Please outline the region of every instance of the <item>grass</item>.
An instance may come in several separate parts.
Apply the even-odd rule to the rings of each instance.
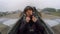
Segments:
[[[51,14],[56,16],[60,16],[60,12],[51,12]]]

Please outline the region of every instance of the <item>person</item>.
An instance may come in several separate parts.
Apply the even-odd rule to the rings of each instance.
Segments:
[[[42,33],[43,34],[44,32],[43,33],[44,29],[44,28],[40,23],[39,19],[34,16],[33,13],[33,8],[31,6],[27,6],[24,10],[24,12],[26,16],[25,20],[23,21],[22,22],[22,23],[19,29],[19,34],[38,34]]]

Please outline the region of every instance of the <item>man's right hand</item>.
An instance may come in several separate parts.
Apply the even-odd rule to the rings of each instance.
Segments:
[[[29,17],[26,17],[26,22],[29,23],[30,19]]]

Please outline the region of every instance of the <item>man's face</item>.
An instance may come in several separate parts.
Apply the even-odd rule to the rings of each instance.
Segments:
[[[29,16],[32,15],[32,10],[27,10],[26,14]]]

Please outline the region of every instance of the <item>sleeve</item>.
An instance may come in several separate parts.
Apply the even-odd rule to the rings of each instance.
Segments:
[[[38,19],[35,23],[36,27],[40,30],[44,30],[44,27]]]
[[[41,26],[40,21],[38,19],[35,23],[36,26]]]
[[[22,20],[24,21],[21,21],[21,25],[19,29],[19,32],[22,34],[23,32],[26,28],[28,24],[27,25],[26,21]]]

